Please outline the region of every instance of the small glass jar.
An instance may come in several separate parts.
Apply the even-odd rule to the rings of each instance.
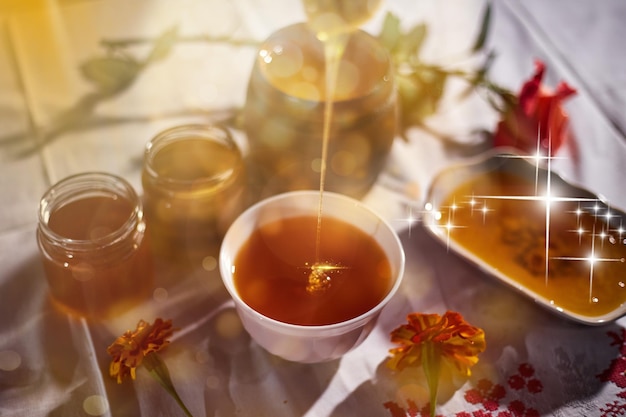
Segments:
[[[243,116],[244,125],[249,142],[251,167],[262,197],[298,189],[319,189],[326,106],[326,61],[324,47],[305,22],[278,29],[259,48],[249,82]],[[361,30],[356,30],[350,35],[338,66],[337,81],[332,100],[325,179],[325,189],[359,198],[367,193],[384,167],[396,133],[398,105],[393,67],[389,54],[376,38]]]
[[[142,176],[146,216],[151,232],[153,250],[159,260],[164,260],[175,266],[189,266],[193,268],[203,268],[203,263],[216,264],[221,239],[232,222],[243,211],[246,201],[246,180],[243,156],[238,146],[227,129],[218,125],[191,124],[173,127],[158,134],[146,144]]]
[[[91,318],[104,318],[113,316],[146,299],[153,285],[153,263],[147,239],[141,199],[126,180],[111,174],[92,172],[71,176],[55,184],[45,193],[40,202],[38,218],[37,240],[52,298],[60,306],[70,313]]]

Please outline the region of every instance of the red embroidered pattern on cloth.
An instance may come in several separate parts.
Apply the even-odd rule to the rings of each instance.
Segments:
[[[479,407],[473,411],[463,411],[453,414],[454,417],[539,417],[542,413],[528,404],[532,402],[527,400],[534,396],[539,395],[544,391],[543,383],[536,376],[534,367],[529,363],[521,363],[514,374],[510,375],[504,384],[496,383],[487,379],[482,379],[477,382],[476,386],[467,390],[463,396],[469,408]],[[617,393],[615,400],[600,407],[600,417],[614,417],[626,415],[626,329],[622,329],[621,334],[614,331],[607,332],[611,346],[619,346],[619,355],[612,360],[608,368],[596,376],[602,382],[614,384],[622,390]],[[410,400],[405,408],[392,401],[387,401],[384,406],[389,412],[391,417],[429,417],[428,404],[421,407]]]
[[[612,360],[609,368],[599,375],[600,380],[604,382],[612,382],[618,387],[622,389],[617,395],[618,399],[600,408],[603,417],[609,417],[626,415],[626,329],[622,329],[621,335],[615,332],[608,332],[608,336],[612,338],[612,346],[619,345],[619,356]]]
[[[525,403],[518,399],[511,400],[502,410],[502,403],[507,396],[507,389],[504,385],[495,383],[484,378],[478,381],[477,386],[466,391],[463,398],[470,404],[482,407],[474,412],[458,412],[453,416],[458,417],[539,417],[540,413],[531,407],[527,407]],[[543,390],[543,386],[540,380],[535,378],[535,371],[531,364],[524,363],[518,366],[517,372],[508,378],[507,385],[510,390],[516,391],[525,390],[531,394],[540,394]],[[384,405],[390,412],[392,417],[424,417],[429,416],[428,407],[426,406],[420,409],[414,404],[410,404],[407,411],[393,402],[389,402]]]

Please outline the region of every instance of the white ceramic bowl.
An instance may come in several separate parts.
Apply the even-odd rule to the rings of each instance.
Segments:
[[[319,191],[295,191],[278,195],[264,200],[251,207],[236,219],[226,234],[221,247],[219,264],[222,279],[228,291],[234,300],[237,311],[245,328],[254,340],[268,351],[287,360],[306,363],[322,362],[337,359],[360,344],[372,330],[381,311],[399,288],[404,272],[405,256],[400,240],[392,228],[378,215],[360,201],[338,194],[325,192],[323,199],[323,216],[332,217],[355,226],[374,238],[385,253],[390,263],[393,282],[386,296],[376,305],[364,314],[336,324],[307,326],[284,323],[268,317],[256,311],[243,302],[236,289],[233,280],[232,267],[239,250],[256,228],[279,219],[307,215],[316,215],[319,203]]]

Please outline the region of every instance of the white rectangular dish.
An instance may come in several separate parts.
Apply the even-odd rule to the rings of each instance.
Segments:
[[[448,168],[436,176],[429,189],[426,201],[425,227],[432,235],[449,249],[466,258],[498,280],[520,292],[554,313],[587,325],[601,325],[626,314],[626,214],[589,191],[568,183],[556,174],[538,164],[536,159],[509,153],[489,153],[473,161]]]

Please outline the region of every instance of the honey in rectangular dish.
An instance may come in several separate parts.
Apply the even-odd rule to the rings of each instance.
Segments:
[[[626,234],[621,231],[621,216],[610,216],[610,209],[596,202],[583,199],[579,201],[559,201],[559,197],[551,199],[541,198],[541,184],[537,193],[534,182],[506,172],[487,172],[459,186],[446,199],[440,207],[441,216],[438,221],[452,240],[513,280],[546,299],[552,304],[576,314],[593,317],[610,313],[626,302]]]

